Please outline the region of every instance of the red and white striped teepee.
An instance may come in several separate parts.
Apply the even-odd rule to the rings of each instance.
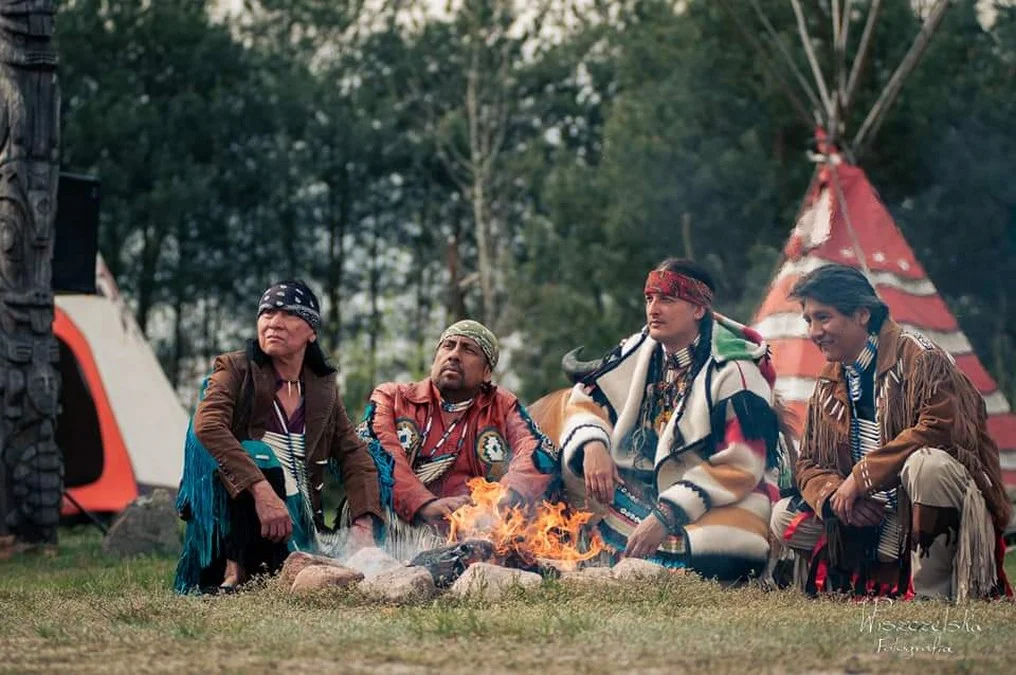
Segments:
[[[821,162],[785,250],[785,260],[755,318],[754,326],[771,344],[778,376],[776,387],[801,423],[817,376],[826,361],[808,338],[798,303],[786,298],[794,283],[806,272],[831,262],[853,265],[865,271],[897,322],[928,337],[949,352],[984,397],[988,413],[988,429],[1001,450],[1002,473],[1011,498],[1016,499],[1016,416],[981,362],[864,173],[853,162],[862,155],[881,126],[907,78],[917,66],[951,4],[950,0],[935,0],[931,5],[910,3],[922,27],[849,143],[845,125],[873,44],[882,4],[880,0],[870,2],[865,13],[839,0],[806,11],[800,0],[791,0],[803,49],[814,81],[808,82],[783,38],[756,3],[751,3],[758,21],[750,22],[742,3],[720,0],[771,74],[780,81],[803,122],[817,126],[816,143]],[[826,11],[831,22],[832,47],[828,79],[815,49],[807,16],[818,17]],[[851,61],[847,56],[850,31],[860,28],[863,19],[863,31]]]
[[[816,377],[826,362],[816,346],[808,340],[799,304],[786,298],[794,283],[805,273],[829,262],[851,265],[866,270],[880,297],[888,304],[892,317],[904,327],[920,332],[950,353],[985,398],[989,432],[1001,449],[1003,474],[1010,496],[1016,496],[1016,414],[978,358],[967,339],[862,170],[843,161],[834,153],[819,169],[803,205],[801,214],[785,248],[785,260],[755,318],[754,326],[771,344],[778,377],[776,386],[801,423]]]

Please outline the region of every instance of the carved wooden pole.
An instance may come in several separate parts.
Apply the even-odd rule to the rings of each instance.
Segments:
[[[55,543],[62,491],[63,461],[53,436],[58,408],[59,380],[53,365],[59,356],[52,330],[53,313],[52,274],[53,230],[59,168],[59,96],[56,73],[56,53],[53,43],[54,9],[52,0],[0,0],[0,396],[3,402],[0,437],[0,556],[6,543],[8,552],[16,547]]]

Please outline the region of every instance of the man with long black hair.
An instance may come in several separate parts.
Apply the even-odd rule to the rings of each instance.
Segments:
[[[800,278],[789,297],[800,301],[809,336],[828,362],[820,375],[809,405],[795,473],[801,496],[780,501],[773,512],[773,534],[809,561],[808,589],[814,592],[826,590],[936,598],[978,597],[1006,591],[999,536],[1009,520],[1011,507],[1004,490],[997,447],[987,434],[985,405],[979,393],[946,352],[921,335],[901,329],[860,269],[841,265],[825,265]]]
[[[212,373],[207,379],[188,434],[178,507],[189,524],[174,586],[181,594],[198,590],[231,591],[255,573],[275,573],[291,551],[319,552],[319,534],[325,528],[322,498],[326,472],[331,464],[340,476],[346,493],[351,545],[373,545],[375,529],[384,520],[385,477],[378,474],[387,464],[379,452],[359,439],[344,409],[335,374],[319,344],[320,308],[317,297],[304,282],[290,279],[270,286],[258,299],[255,338],[243,349],[217,356]]]
[[[554,448],[538,450],[535,461],[542,470],[561,473],[571,502],[602,514],[597,528],[605,543],[619,554],[649,559],[671,567],[689,567],[708,577],[734,580],[761,573],[769,551],[767,528],[776,478],[778,419],[773,409],[773,372],[766,345],[756,333],[712,311],[715,286],[708,272],[690,260],[667,258],[648,274],[644,289],[646,325],[605,357],[600,366],[585,375],[565,397],[558,415],[542,404],[537,420],[560,445],[559,454]]]

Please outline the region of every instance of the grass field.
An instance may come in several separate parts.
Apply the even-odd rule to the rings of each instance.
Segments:
[[[297,599],[269,585],[247,593],[219,598],[176,597],[168,590],[175,561],[160,557],[117,562],[102,555],[98,536],[84,529],[64,532],[58,558],[29,557],[0,564],[0,672],[238,672],[289,672],[474,673],[527,671],[531,673],[837,672],[1012,672],[1016,642],[1016,603],[978,603],[957,607],[934,603],[879,605],[809,600],[793,592],[765,593],[753,587],[730,590],[690,577],[677,577],[665,584],[579,591],[552,582],[497,603],[445,599],[409,606],[380,606],[350,592]],[[1007,561],[1010,577],[1016,569],[1012,557]]]

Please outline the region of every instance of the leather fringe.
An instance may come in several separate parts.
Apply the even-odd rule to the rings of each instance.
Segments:
[[[1008,524],[1012,507],[1006,495],[998,461],[998,451],[993,441],[981,432],[986,414],[984,401],[974,386],[945,354],[936,350],[927,350],[916,359],[907,384],[906,406],[913,408],[906,410],[905,420],[916,420],[919,413],[918,407],[931,396],[935,395],[941,386],[946,386],[955,400],[951,432],[951,446],[944,449],[956,458],[970,473],[982,495],[996,527],[1003,531]]]
[[[987,597],[994,589],[997,579],[997,571],[994,554],[995,542],[995,532],[980,490],[973,482],[968,484],[962,508],[959,532],[959,540],[954,560],[952,585],[954,598],[957,602]]]

